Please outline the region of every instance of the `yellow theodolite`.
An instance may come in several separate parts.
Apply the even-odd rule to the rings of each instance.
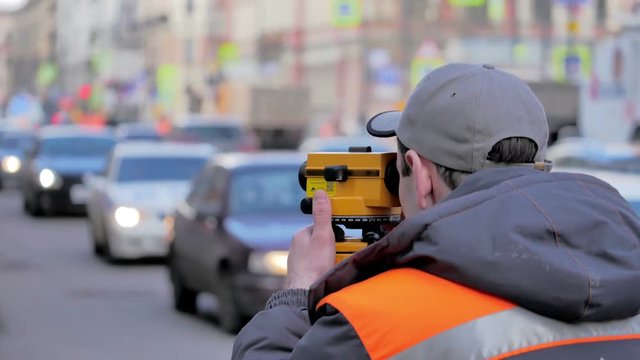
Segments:
[[[396,152],[371,152],[371,147],[350,147],[349,152],[329,153],[309,153],[306,161],[300,166],[299,181],[307,196],[301,202],[301,211],[306,214],[312,214],[312,196],[317,189],[326,191],[331,201],[333,230],[336,237],[336,262],[341,261],[355,252],[380,239],[388,232],[388,228],[400,222],[401,218],[401,211],[398,195],[399,175],[395,166]],[[362,238],[346,237],[343,229],[337,225],[342,225],[349,229],[362,229]]]

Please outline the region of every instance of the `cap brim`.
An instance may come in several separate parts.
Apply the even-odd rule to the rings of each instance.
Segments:
[[[388,111],[376,115],[367,122],[366,129],[369,134],[376,137],[380,137],[384,138],[389,137],[396,136],[396,128],[401,118],[402,112],[398,111]]]

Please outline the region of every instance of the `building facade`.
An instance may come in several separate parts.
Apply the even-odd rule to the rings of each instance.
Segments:
[[[98,105],[110,110],[137,108],[135,115],[127,110],[125,117],[154,118],[165,115],[177,122],[189,113],[229,113],[251,126],[266,127],[273,121],[275,130],[304,127],[307,134],[356,133],[361,131],[364,120],[378,111],[402,107],[404,99],[423,74],[446,62],[492,63],[532,81],[578,81],[589,75],[594,67],[593,50],[600,42],[634,21],[639,2],[634,0],[301,0],[188,0],[31,0],[27,6],[11,15],[14,25],[5,41],[7,92],[24,90],[40,93],[53,87],[64,93],[74,93],[84,84],[91,84],[96,90]]]
[[[141,40],[148,75],[152,89],[149,95],[148,102],[151,115],[165,114],[175,121],[179,121],[190,113],[211,113],[216,111],[211,88],[208,84],[211,65],[210,59],[214,56],[211,51],[209,40],[213,22],[213,6],[211,0],[169,0],[165,1],[139,1],[137,7],[136,33]]]
[[[495,64],[531,81],[573,81],[589,73],[592,65],[590,51],[598,41],[620,27],[617,19],[633,1],[623,0],[564,1],[550,0],[338,0],[325,1],[297,0],[278,0],[278,6],[267,0],[248,0],[244,1],[214,0],[219,25],[212,40],[218,45],[217,66],[218,78],[230,83],[232,111],[251,122],[253,105],[251,89],[262,87],[280,88],[298,86],[308,90],[310,99],[308,118],[310,134],[328,128],[329,132],[354,133],[361,131],[364,119],[379,111],[403,106],[403,100],[424,73],[444,63],[457,61]],[[228,46],[233,47],[233,56],[228,56]]]
[[[9,85],[9,66],[8,51],[9,41],[12,25],[12,17],[8,14],[0,13],[0,109],[2,109],[8,100],[10,92]]]
[[[43,90],[42,81],[48,79],[42,79],[38,83],[38,73],[42,66],[55,62],[56,14],[57,3],[53,0],[30,0],[26,6],[16,12],[11,14],[13,22],[9,36],[7,49],[9,68],[9,92],[14,93],[21,91],[27,91],[34,94]]]

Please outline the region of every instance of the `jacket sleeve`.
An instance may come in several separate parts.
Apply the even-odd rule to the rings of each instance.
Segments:
[[[298,342],[311,326],[307,311],[307,297],[308,291],[304,289],[287,289],[276,292],[270,297],[264,310],[255,315],[249,323],[240,331],[235,340],[231,359],[256,360],[287,359]]]
[[[355,330],[343,315],[343,314],[330,307],[330,312],[319,319],[313,325],[296,345],[289,359],[313,360],[340,359],[358,360],[371,358]]]
[[[328,312],[311,326],[306,308],[307,299],[305,294],[303,305],[296,300],[297,296],[288,289],[275,294],[269,301],[265,310],[259,313],[244,327],[235,340],[232,359],[302,359],[306,360],[343,358],[356,359],[370,359],[359,337],[346,318],[334,308],[330,307]],[[295,289],[301,292],[307,290]]]

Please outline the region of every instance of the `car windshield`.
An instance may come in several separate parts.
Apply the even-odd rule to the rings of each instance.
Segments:
[[[96,137],[66,137],[62,138],[56,138],[44,139],[41,144],[40,150],[40,154],[48,156],[73,156],[84,157],[107,156],[113,147],[115,143],[113,139]]]
[[[6,133],[4,137],[0,139],[0,148],[12,150],[24,150],[29,148],[33,142],[33,137],[26,135],[6,135]]]
[[[147,140],[158,141],[162,139],[160,135],[156,133],[154,133],[150,131],[148,132],[139,131],[137,132],[130,132],[122,136],[121,137],[122,140]]]
[[[560,158],[554,162],[556,167],[575,167],[624,173],[640,174],[640,157],[634,156],[623,156],[621,157],[607,157],[595,158],[573,157]]]
[[[632,157],[634,158],[617,159],[609,161],[608,163],[602,165],[609,168],[613,171],[616,171],[630,173],[640,173],[640,157]]]
[[[148,181],[187,181],[192,179],[201,169],[204,165],[207,159],[202,157],[128,157],[121,160],[116,182],[122,183],[125,182]]]
[[[229,125],[217,125],[213,126],[189,126],[182,129],[180,131],[183,136],[189,139],[212,142],[221,141],[229,141],[239,139],[242,135],[242,131],[237,127]]]
[[[160,140],[161,136],[156,129],[150,126],[124,126],[119,128],[117,132],[118,138],[122,139],[131,140]]]
[[[231,189],[229,208],[231,214],[249,214],[279,212],[300,212],[299,208],[301,199],[305,198],[305,194],[298,182],[298,166],[264,169],[257,169],[236,174],[232,182]]]

